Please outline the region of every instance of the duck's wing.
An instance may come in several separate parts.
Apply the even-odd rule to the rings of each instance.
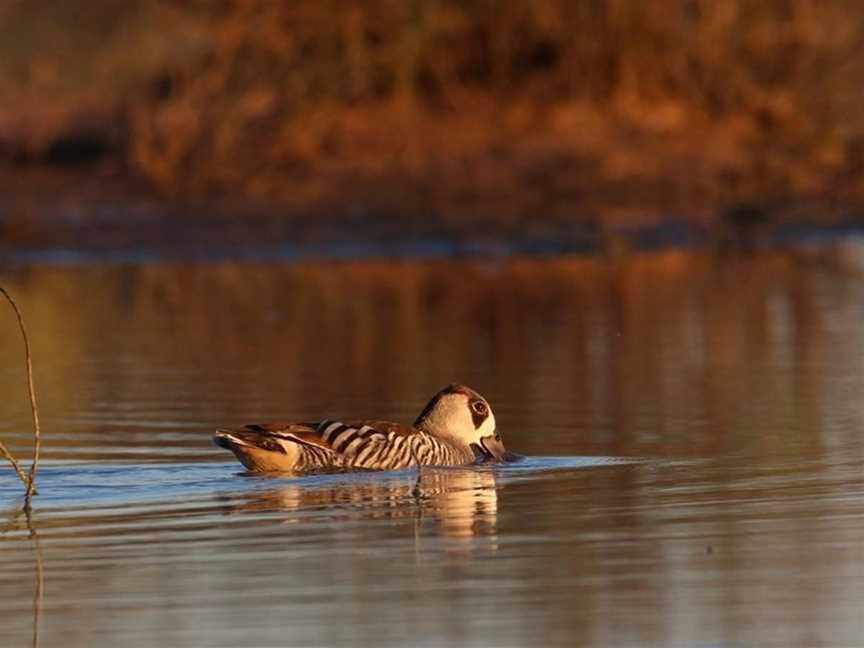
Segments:
[[[214,442],[218,445],[234,449],[230,446],[246,446],[268,451],[282,453],[286,452],[285,442],[303,445],[319,446],[323,449],[330,449],[318,442],[315,424],[271,422],[260,424],[252,424],[237,428],[225,428],[219,429],[214,437]]]
[[[316,431],[316,439],[334,452],[347,457],[358,455],[364,448],[384,443],[396,436],[407,436],[417,432],[414,428],[393,422],[385,421],[370,421],[346,422],[326,420],[317,424]]]
[[[224,445],[220,441],[237,443],[275,452],[286,453],[286,442],[310,447],[343,456],[353,456],[366,447],[383,443],[392,435],[399,436],[406,436],[417,432],[415,428],[388,421],[375,421],[345,422],[334,420],[325,420],[315,423],[295,423],[275,422],[247,425],[240,428],[219,430],[214,438],[217,445]]]

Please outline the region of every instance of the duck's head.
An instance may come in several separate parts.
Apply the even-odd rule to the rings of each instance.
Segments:
[[[483,396],[468,387],[456,384],[452,384],[438,392],[430,401],[415,421],[414,426],[455,445],[471,451],[477,459],[504,461],[507,455],[501,437],[496,428],[496,421],[489,404]]]

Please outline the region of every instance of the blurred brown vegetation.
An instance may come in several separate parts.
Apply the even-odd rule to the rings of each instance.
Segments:
[[[617,220],[676,212],[702,218],[742,203],[790,214],[816,211],[828,215],[858,208],[864,198],[864,5],[852,0],[729,0],[725,2],[605,0],[300,0],[282,3],[265,0],[89,2],[86,9],[55,0],[35,4],[0,0],[0,158],[15,165],[44,162],[67,165],[95,159],[112,161],[172,197],[230,197],[303,209],[368,210],[454,215],[482,213],[505,219],[541,214],[565,219],[600,214]]]

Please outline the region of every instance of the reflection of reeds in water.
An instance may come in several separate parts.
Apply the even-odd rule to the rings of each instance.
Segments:
[[[289,482],[281,486],[254,494],[233,509],[234,513],[261,512],[277,512],[298,513],[310,510],[332,510],[334,518],[365,519],[369,520],[414,518],[421,524],[434,519],[443,536],[464,545],[473,545],[475,540],[481,540],[480,546],[486,549],[497,549],[496,532],[498,506],[495,475],[492,471],[474,468],[433,468],[425,467],[417,483],[379,479],[365,475],[328,486]],[[299,520],[288,517],[284,522],[291,523]]]
[[[44,590],[44,571],[42,550],[37,531],[32,522],[31,512],[28,508],[25,512],[27,523],[35,554],[36,565],[35,574],[35,585],[33,599],[33,621],[32,644],[32,648],[38,648],[39,644],[39,636]]]
[[[313,420],[326,414],[413,421],[427,394],[456,379],[471,383],[491,399],[508,446],[524,454],[676,455],[701,456],[733,448],[765,455],[784,451],[784,439],[751,429],[757,419],[762,429],[785,430],[791,417],[804,422],[800,439],[818,448],[822,418],[848,406],[830,382],[840,375],[861,376],[857,310],[861,282],[823,267],[805,266],[786,255],[770,253],[720,259],[689,250],[602,260],[583,258],[481,262],[363,262],[272,264],[149,265],[111,269],[35,269],[10,278],[10,286],[27,299],[36,353],[51,396],[52,440],[49,457],[116,457],[120,451],[150,448],[148,459],[165,457],[175,449],[207,454],[206,432],[220,424],[253,420]],[[10,451],[26,448],[27,438],[10,436]],[[12,341],[0,331],[0,353],[12,353]],[[23,430],[26,411],[7,419]]]
[[[34,568],[34,590],[32,602],[32,648],[39,648],[39,632],[40,628],[44,594],[44,566],[42,549],[38,533],[32,515],[31,507],[27,507],[14,514],[0,530],[0,536],[14,530],[20,530],[22,517],[32,545],[35,563]]]

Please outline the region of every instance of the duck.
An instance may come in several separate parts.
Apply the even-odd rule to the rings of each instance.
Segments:
[[[509,461],[511,455],[506,451],[491,408],[487,400],[473,389],[461,384],[451,384],[437,392],[410,426],[394,422],[373,420],[350,422],[328,419],[312,423],[290,423],[278,422],[247,425],[239,428],[218,429],[213,437],[213,444],[231,451],[247,470],[255,472],[288,472],[397,470],[415,466],[458,466],[476,463]]]

